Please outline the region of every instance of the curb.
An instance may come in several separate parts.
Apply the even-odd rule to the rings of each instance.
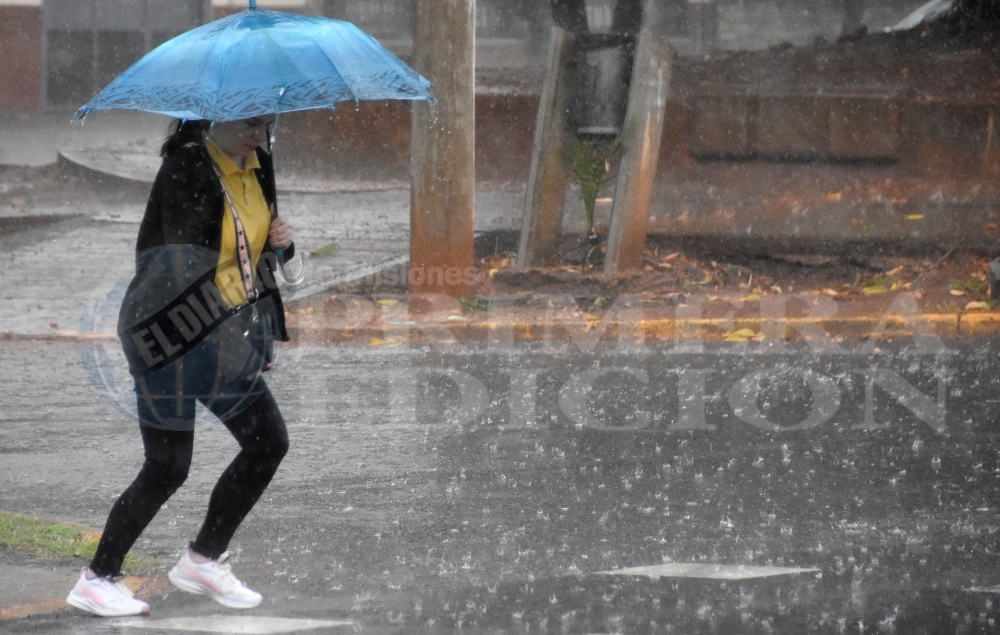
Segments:
[[[873,339],[886,340],[912,336],[949,338],[986,336],[1000,333],[1000,311],[904,314],[900,313],[865,314],[835,317],[780,317],[740,316],[717,318],[678,318],[671,315],[646,315],[639,319],[625,319],[610,312],[602,316],[592,313],[555,316],[541,312],[533,313],[522,311],[510,320],[471,316],[467,313],[440,313],[430,316],[408,316],[405,306],[388,319],[376,315],[364,322],[309,315],[289,315],[288,330],[293,342],[310,344],[359,343],[382,345],[388,340],[446,344],[486,344],[490,342],[526,343],[548,341],[627,342],[653,345],[677,342],[695,342],[746,345],[747,341],[777,343],[812,339],[822,328],[824,338],[836,342],[861,342]]]
[[[454,344],[483,344],[500,338],[512,343],[524,343],[594,337],[595,330],[600,341],[628,337],[631,341],[655,344],[678,342],[692,342],[742,344],[743,340],[726,338],[746,329],[765,336],[753,342],[788,342],[797,339],[788,335],[788,331],[796,331],[804,339],[803,332],[814,331],[818,327],[836,341],[850,342],[913,336],[925,324],[934,330],[923,335],[945,338],[986,336],[1000,333],[1000,312],[958,313],[925,313],[917,320],[912,315],[890,314],[829,318],[771,318],[751,317],[684,319],[662,317],[637,320],[565,319],[548,319],[542,315],[529,319],[501,320],[476,319],[459,314],[431,319],[418,317],[400,321],[375,319],[362,324],[331,318],[289,315],[287,329],[293,344],[380,344],[371,340],[409,340],[425,343]],[[0,333],[0,341],[35,341],[117,343],[118,335],[111,332],[82,332],[75,330],[61,330],[53,333]],[[766,335],[780,329],[785,329],[784,338]]]

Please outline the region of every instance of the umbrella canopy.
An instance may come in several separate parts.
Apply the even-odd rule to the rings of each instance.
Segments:
[[[320,108],[333,108],[337,102],[349,100],[429,100],[430,83],[372,38],[348,22],[260,9],[251,1],[251,9],[193,29],[157,47],[130,67],[75,113],[78,120],[100,109],[130,109],[158,113],[182,119],[237,120],[261,115]]]

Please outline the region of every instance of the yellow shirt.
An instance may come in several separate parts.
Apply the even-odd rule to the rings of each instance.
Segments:
[[[267,240],[271,219],[271,215],[259,183],[253,171],[261,166],[255,153],[245,158],[245,166],[242,170],[212,140],[205,140],[206,148],[222,174],[222,181],[235,207],[246,234],[252,257],[253,268],[255,272],[258,260]],[[246,302],[246,294],[237,260],[237,245],[235,228],[231,210],[227,199],[222,224],[222,236],[216,276],[216,283],[224,299],[232,306],[240,306]]]

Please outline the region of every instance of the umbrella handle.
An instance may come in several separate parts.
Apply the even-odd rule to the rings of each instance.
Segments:
[[[283,260],[284,249],[276,247],[275,251],[277,262],[277,267],[274,273],[280,282],[289,286],[296,286],[301,284],[306,278],[305,263],[301,256],[297,253],[292,257],[291,261],[298,261],[297,271],[294,271],[290,276],[285,269],[285,264]]]

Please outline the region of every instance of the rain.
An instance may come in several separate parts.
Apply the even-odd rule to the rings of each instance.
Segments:
[[[1000,100],[1000,4],[995,0],[413,0],[27,0],[0,5],[0,139],[0,252],[8,266],[0,289],[0,632],[24,634],[108,632],[542,634],[925,634],[997,632],[1000,447],[997,436],[1000,239],[996,107]],[[273,396],[290,443],[278,469],[215,561],[264,599],[240,609],[177,583],[177,569],[201,542],[215,491],[242,502],[250,478],[225,491],[220,476],[249,441],[227,425],[251,416],[263,390]],[[192,427],[193,449],[186,478],[135,540],[121,567],[125,611],[95,619],[72,593],[98,565],[122,494],[145,464],[142,427]],[[136,251],[155,221],[170,154],[160,151],[173,119],[204,121],[207,132],[181,147],[220,167],[213,144],[241,171],[246,195],[232,196],[224,170],[209,172],[224,236]],[[198,43],[177,58],[163,57],[187,38],[218,37],[225,24],[241,26],[218,70],[245,69],[204,89],[189,60],[205,54]],[[226,126],[257,118],[267,127],[244,153],[224,144]],[[244,249],[255,263],[225,279],[226,257]],[[313,29],[310,43],[278,44],[292,23]],[[272,233],[277,218],[290,222],[294,243]],[[137,80],[153,58],[162,62],[148,86]],[[166,367],[173,383],[166,388],[149,378]]]

